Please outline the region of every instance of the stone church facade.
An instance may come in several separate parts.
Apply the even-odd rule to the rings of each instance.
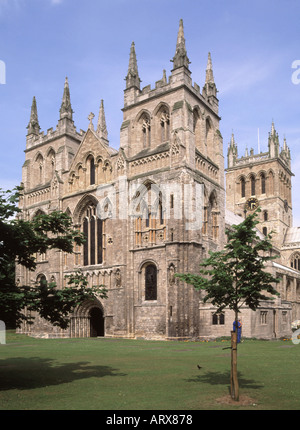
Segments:
[[[255,312],[245,308],[242,313],[244,335],[250,337],[278,337],[290,334],[291,321],[300,317],[300,262],[297,232],[292,226],[290,153],[285,142],[281,153],[274,125],[270,134],[269,153],[239,157],[233,135],[228,148],[228,163],[225,192],[223,142],[219,126],[218,98],[210,53],[208,58],[204,88],[192,82],[189,59],[187,54],[182,19],[179,28],[171,75],[167,78],[165,70],[155,85],[141,88],[134,42],[131,46],[124,98],[123,119],[120,129],[120,146],[118,151],[109,144],[103,101],[101,100],[97,124],[93,112],[88,116],[89,124],[86,132],[77,130],[74,123],[68,78],[65,82],[58,125],[45,133],[40,131],[36,100],[33,99],[27,136],[22,178],[24,191],[20,204],[25,219],[30,219],[38,214],[59,210],[69,213],[75,227],[84,233],[87,239],[83,247],[77,247],[72,255],[52,250],[37,256],[37,268],[34,273],[17,266],[17,282],[21,284],[33,284],[43,279],[57,284],[57,289],[66,286],[65,276],[79,269],[87,276],[90,285],[106,285],[109,298],[86,301],[73,312],[69,329],[63,330],[53,327],[37,316],[34,326],[24,325],[20,331],[34,335],[68,337],[104,336],[119,337],[139,337],[157,339],[211,338],[228,334],[232,326],[233,316],[229,310],[218,316],[210,304],[203,304],[200,293],[174,277],[174,273],[197,272],[200,263],[210,251],[221,250],[225,243],[225,228],[241,221],[246,206],[251,211],[253,202],[262,206],[261,232],[275,228],[274,251],[279,257],[269,270],[280,277],[281,297],[264,304]]]

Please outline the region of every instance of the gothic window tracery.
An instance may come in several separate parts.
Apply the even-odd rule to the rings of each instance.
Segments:
[[[140,120],[142,135],[142,140],[143,148],[145,148],[150,147],[151,143],[151,124],[150,117],[148,114],[144,113],[141,117]]]
[[[89,204],[86,208],[83,215],[82,222],[82,231],[86,239],[86,240],[83,246],[83,265],[85,266],[89,265],[102,264],[103,260],[103,245],[104,225],[104,221],[98,218],[96,212],[96,206],[93,204]]]
[[[212,192],[209,199],[209,204],[207,213],[209,229],[209,235],[213,240],[217,240],[219,236],[219,212],[216,193]]]
[[[170,119],[169,114],[167,110],[163,110],[160,117],[160,121],[161,137],[161,143],[168,141],[169,141],[170,135]]]
[[[291,268],[293,268],[300,271],[300,254],[297,252],[295,253],[291,256],[290,263]]]
[[[224,325],[225,323],[225,317],[224,313],[218,313],[220,314],[214,313],[212,313],[212,325]]]
[[[144,246],[150,244],[154,244],[166,240],[165,201],[162,194],[156,185],[151,183],[147,184],[143,184],[142,188],[137,192],[132,202],[133,214],[135,218],[135,246]]]

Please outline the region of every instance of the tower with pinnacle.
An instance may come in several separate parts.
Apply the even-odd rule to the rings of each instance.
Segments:
[[[269,134],[267,145],[267,151],[254,154],[254,149],[246,149],[245,154],[238,156],[238,147],[233,134],[228,145],[227,160],[228,167],[226,174],[226,204],[228,209],[244,217],[248,213],[257,207],[261,208],[259,229],[265,234],[273,232],[273,240],[277,247],[281,247],[284,241],[285,235],[288,229],[293,226],[292,213],[291,182],[293,174],[291,170],[291,156],[285,137],[281,145],[275,127],[273,120]],[[251,207],[251,202],[255,203]]]

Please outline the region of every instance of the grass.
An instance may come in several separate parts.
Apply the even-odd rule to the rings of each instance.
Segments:
[[[174,410],[263,409],[298,410],[300,406],[300,346],[289,341],[272,341],[246,340],[238,346],[238,365],[241,403],[227,404],[229,389],[230,350],[222,349],[230,345],[229,339],[209,342],[155,341],[98,338],[76,339],[34,339],[26,336],[8,332],[6,345],[0,345],[0,410]]]

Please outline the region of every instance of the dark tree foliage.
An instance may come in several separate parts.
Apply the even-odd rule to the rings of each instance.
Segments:
[[[42,281],[33,286],[19,285],[15,284],[14,268],[16,263],[22,265],[28,269],[34,271],[36,267],[35,253],[44,253],[48,250],[55,249],[68,253],[72,253],[74,244],[81,245],[85,240],[82,234],[73,228],[71,218],[65,213],[58,211],[54,211],[49,214],[39,214],[31,220],[25,220],[21,218],[21,211],[17,206],[22,190],[19,186],[13,190],[4,191],[0,189],[0,318],[10,327],[14,322],[18,327],[24,319],[31,323],[30,311],[36,312],[54,325],[64,328],[68,326],[70,313],[78,305],[88,298],[97,296],[103,298],[107,298],[105,286],[88,288],[85,276],[79,272],[69,277],[67,288],[59,289],[54,283],[50,284]]]

